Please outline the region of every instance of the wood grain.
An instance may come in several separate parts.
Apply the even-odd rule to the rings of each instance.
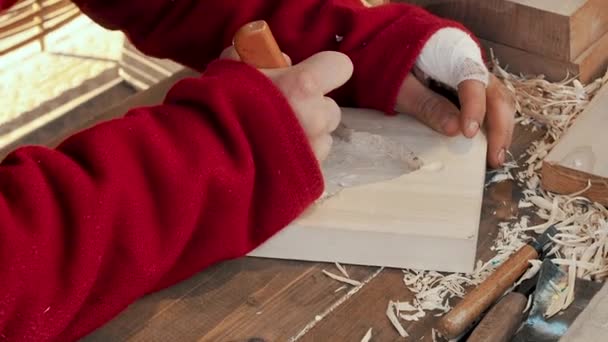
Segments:
[[[335,292],[342,284],[322,274],[322,268],[337,273],[335,266],[288,261],[279,261],[256,258],[243,258],[221,264],[168,290],[154,294],[139,301],[101,330],[89,336],[85,341],[113,341],[117,340],[140,341],[249,341],[253,339],[260,341],[284,341],[295,335],[310,321],[315,321],[315,316],[347,294],[347,290]],[[364,267],[346,267],[352,279],[363,280],[375,270]]]
[[[408,116],[387,117],[381,113],[366,110],[344,109],[342,122],[356,131],[372,133],[397,142],[411,151],[426,164],[439,163],[438,169],[413,171],[395,179],[346,188],[334,196],[317,203],[292,224],[250,254],[254,256],[319,261],[334,261],[364,265],[424,269],[459,272],[471,272],[474,266],[486,165],[486,140],[484,134],[478,134],[473,140],[460,136],[452,138],[441,135]],[[443,253],[429,253],[434,248],[441,249]],[[384,171],[378,167],[372,170],[380,175]],[[349,174],[354,171],[349,168],[341,171]]]
[[[608,31],[608,2],[604,0],[571,0],[565,1],[543,0],[457,0],[453,1],[439,0],[405,0],[423,7],[435,14],[461,22],[481,38],[557,60],[566,62],[573,61]]]
[[[403,274],[400,270],[392,269],[385,269],[373,280],[348,302],[335,310],[331,316],[322,320],[299,341],[306,342],[326,341],[331,336],[332,341],[360,341],[370,327],[372,329],[372,341],[395,341],[402,340],[386,317],[386,312],[389,301],[408,301],[412,299],[412,295],[403,284]],[[403,321],[403,326],[410,335],[412,340],[418,340],[419,336],[429,332],[426,328],[414,328],[415,324],[408,324]]]
[[[573,193],[585,189],[589,182],[592,187],[581,195],[608,206],[608,155],[604,152],[608,144],[608,136],[604,132],[608,124],[608,116],[606,112],[608,105],[608,86],[605,85],[595,96],[545,159],[542,170],[542,186],[548,190],[563,194]]]

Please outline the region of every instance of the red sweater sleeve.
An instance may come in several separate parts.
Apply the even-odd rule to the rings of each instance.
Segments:
[[[365,7],[360,0],[177,0],[73,0],[84,12],[101,24],[109,28],[123,30],[140,50],[153,56],[172,59],[198,70],[203,70],[205,65],[218,56],[225,47],[229,46],[237,29],[247,22],[263,18],[268,21],[281,47],[296,63],[319,51],[326,50],[340,51],[349,55],[354,64],[354,74],[350,82],[332,95],[342,105],[377,109],[389,113],[393,112],[398,91],[406,75],[411,69],[424,44],[438,29],[448,26],[462,27],[456,23],[439,18],[416,6],[400,3],[371,8]]]
[[[132,110],[123,118],[103,123],[69,138],[56,149],[25,147],[10,154],[0,166],[0,341],[72,341],[88,333],[113,317],[140,296],[175,283],[218,261],[244,255],[293,220],[322,193],[322,179],[318,165],[297,120],[284,97],[261,73],[240,63],[223,61],[213,63],[202,77],[180,81],[169,93],[163,105]]]

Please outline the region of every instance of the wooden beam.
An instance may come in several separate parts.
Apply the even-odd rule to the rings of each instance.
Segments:
[[[517,74],[536,75],[544,74],[547,80],[557,82],[569,77],[578,75],[578,79],[583,83],[587,83],[591,82],[605,74],[608,68],[608,32],[602,38],[597,41],[582,54],[574,62],[565,62],[546,57],[486,40],[481,40],[482,45],[484,46],[489,57],[491,50],[502,66],[507,66],[509,71]]]
[[[506,68],[510,72],[515,74],[534,75],[544,75],[550,81],[560,81],[564,79],[569,75],[571,76],[579,74],[580,70],[579,65],[571,62],[567,62],[551,59],[522,50],[482,39],[481,42],[486,51],[488,58],[493,54],[497,58],[500,65]]]
[[[450,1],[442,0],[397,0],[419,5],[440,16],[452,19],[461,22],[481,38],[516,48],[542,56],[549,56],[556,60],[568,62],[573,61],[608,31],[608,0],[570,0],[566,1],[544,0],[457,0]]]
[[[562,194],[570,194],[584,189],[591,183],[590,188],[582,194],[592,200],[602,204],[608,207],[608,155],[604,152],[608,144],[608,136],[605,131],[608,126],[608,85],[605,85],[597,94],[564,135],[555,147],[548,155],[545,160],[541,171],[542,177],[542,186],[547,190]]]

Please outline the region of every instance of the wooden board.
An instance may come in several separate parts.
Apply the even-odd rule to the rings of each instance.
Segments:
[[[395,179],[378,183],[346,188],[336,195],[314,206],[294,223],[249,255],[253,256],[320,261],[335,261],[349,264],[370,265],[462,272],[471,272],[474,265],[485,172],[486,140],[482,133],[472,140],[463,137],[449,138],[435,132],[407,116],[388,117],[373,111],[345,109],[342,120],[348,127],[397,139],[414,152],[425,164],[442,163],[441,170],[418,170]]]
[[[583,194],[593,200],[608,206],[608,155],[606,151],[608,144],[608,136],[606,132],[608,125],[608,86],[604,86],[596,95],[592,101],[575,121],[544,161],[542,169],[542,184],[545,189],[564,194],[573,193],[583,189],[591,182],[591,188]]]
[[[577,58],[571,62],[567,62],[561,61],[548,57],[541,56],[530,52],[482,39],[481,43],[486,48],[487,56],[491,56],[490,51],[491,50],[502,66],[506,66],[510,72],[531,75],[545,75],[546,79],[550,81],[561,81],[568,77],[578,75],[578,79],[585,84],[590,82],[604,75],[608,68],[608,33],[607,33],[593,44]]]
[[[400,0],[406,2],[413,3],[427,8],[432,13],[461,22],[481,38],[557,60],[566,62],[573,61],[608,31],[608,1],[604,0],[447,0]]]

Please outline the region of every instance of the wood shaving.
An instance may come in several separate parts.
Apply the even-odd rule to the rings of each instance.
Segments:
[[[408,302],[395,302],[395,306],[397,311],[400,312],[408,312],[417,311],[420,309],[415,307]]]
[[[516,169],[519,165],[514,161],[504,162],[504,166],[500,169],[488,171],[488,175],[492,175],[492,177],[485,185],[486,187],[494,183],[498,183],[507,180],[512,180],[515,178],[512,174],[511,170]],[[511,155],[510,153],[509,151],[509,155]]]
[[[350,279],[350,277],[345,268],[337,262],[335,262],[335,265],[338,269],[345,277]]]
[[[371,340],[372,336],[372,328],[369,328],[369,329],[366,333],[361,340],[361,342],[369,342]]]
[[[569,306],[574,299],[574,289],[576,277],[594,280],[604,280],[608,274],[608,238],[608,216],[605,208],[580,196],[591,187],[590,181],[585,188],[569,195],[558,195],[544,191],[540,186],[540,170],[544,159],[601,87],[608,83],[608,73],[603,77],[585,86],[574,77],[554,84],[540,77],[534,78],[513,75],[508,73],[498,65],[498,61],[494,61],[494,72],[505,84],[507,88],[515,97],[517,113],[517,121],[520,125],[546,129],[545,136],[531,145],[520,159],[525,160],[520,171],[515,173],[515,179],[524,189],[524,198],[518,203],[520,208],[535,208],[538,217],[547,221],[541,224],[530,227],[523,224],[508,223],[501,228],[510,230],[519,240],[525,240],[527,236],[518,236],[529,231],[541,232],[554,223],[560,232],[554,238],[555,245],[549,254],[557,256],[554,263],[568,267],[568,280],[546,312],[547,316],[552,316]]]
[[[387,306],[386,314],[391,323],[397,331],[401,337],[406,338],[404,337],[409,337],[409,335],[405,329],[403,327],[399,321],[399,320],[396,314],[396,306],[394,302],[393,301],[389,301],[388,308]]]
[[[566,309],[571,305],[574,300],[574,293],[576,278],[576,261],[574,253],[572,256],[572,263],[569,268],[568,289],[568,291],[565,302],[562,308],[562,311]]]
[[[336,293],[340,291],[344,290],[348,287],[345,285],[344,285],[340,287],[333,292]]]
[[[549,282],[553,289],[555,293],[552,297],[550,305],[547,308],[544,314],[545,318],[550,318],[554,316],[558,313],[563,310],[564,307],[567,300],[568,284],[556,284]]]
[[[439,311],[433,316],[438,316],[450,310],[449,300],[454,297],[464,297],[466,287],[478,285],[513,253],[531,239],[527,232],[542,232],[553,223],[561,233],[555,236],[555,245],[548,254],[556,257],[555,263],[569,268],[569,281],[561,289],[556,303],[548,313],[553,315],[564,309],[573,299],[575,276],[592,280],[605,280],[608,275],[608,209],[581,196],[588,187],[568,196],[546,192],[540,186],[540,172],[543,160],[562,135],[602,86],[608,83],[608,71],[604,77],[585,85],[573,78],[555,83],[548,82],[542,77],[527,77],[510,74],[498,65],[498,61],[494,60],[494,73],[514,96],[517,113],[516,122],[533,130],[543,129],[547,132],[541,139],[532,143],[523,155],[513,159],[501,169],[489,172],[490,180],[486,185],[512,179],[522,187],[524,196],[517,207],[535,211],[537,217],[546,222],[528,227],[530,217],[524,216],[498,224],[498,235],[491,249],[496,255],[485,263],[480,261],[472,274],[445,274],[404,269],[404,284],[414,295],[414,299],[406,305],[396,304],[405,308],[425,311]],[[540,263],[532,260],[532,267],[526,273],[525,278],[532,277],[539,269]],[[530,299],[526,309],[532,305]],[[399,316],[412,318],[407,314]]]
[[[532,305],[533,300],[534,296],[533,295],[529,295],[528,298],[527,303],[525,307],[522,312],[524,314],[529,311]]]
[[[499,174],[495,174],[485,185],[486,187],[494,183],[498,183],[507,180],[512,180],[514,179],[512,175],[509,173],[497,173]]]
[[[531,265],[515,284],[514,286],[516,286],[520,284],[525,280],[533,278],[540,270],[542,263],[542,261],[538,260],[529,260],[530,265]]]
[[[417,321],[421,318],[425,317],[426,315],[426,313],[422,310],[420,310],[413,314],[406,314],[400,313],[399,316],[400,317],[406,321]]]
[[[335,280],[348,284],[355,286],[357,286],[361,285],[361,282],[351,279],[340,276],[324,270],[321,271],[327,276]]]

